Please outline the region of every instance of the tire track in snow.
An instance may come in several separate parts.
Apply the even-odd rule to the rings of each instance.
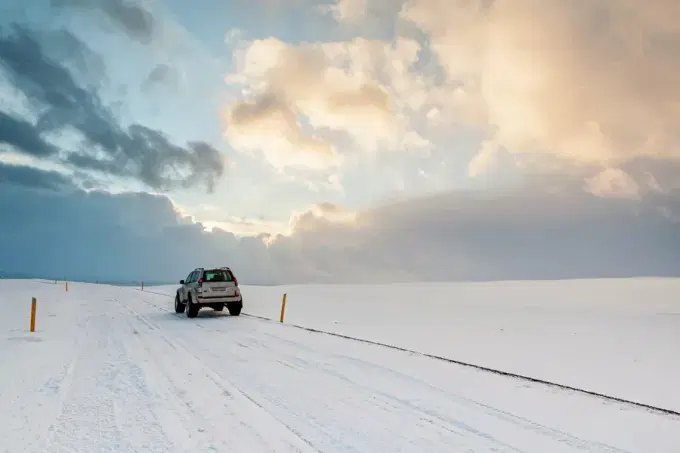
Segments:
[[[641,408],[654,413],[659,413],[676,417],[680,417],[680,412],[673,410],[635,401],[584,389],[537,378],[496,369],[437,355],[422,352],[398,346],[322,330],[294,324],[285,324],[286,326],[311,332],[363,343],[408,353],[469,368],[518,380],[524,381],[582,394],[625,405]],[[241,316],[268,322],[279,322],[270,318],[254,315],[241,312]]]
[[[125,451],[128,447],[123,443],[121,433],[117,425],[113,401],[106,392],[102,392],[101,381],[105,363],[99,352],[106,351],[108,337],[91,338],[92,329],[106,332],[109,326],[101,316],[89,317],[84,336],[79,338],[77,347],[78,357],[68,373],[62,395],[61,409],[55,423],[50,429],[48,442],[49,450],[58,453],[77,453],[82,451],[107,452]]]
[[[665,408],[589,390],[525,375],[509,372],[494,368],[418,351],[390,344],[351,336],[295,324],[286,323],[285,326],[353,341],[391,349],[403,352],[474,369],[484,372],[504,376],[510,378],[542,385],[582,394],[622,404],[639,408],[655,413],[659,413],[680,418],[680,412]],[[242,312],[241,316],[268,322],[279,322],[274,319]],[[159,309],[170,313],[174,312],[142,299],[142,301]],[[175,297],[167,294],[145,290],[144,292],[167,297]],[[130,288],[141,292],[138,288]]]
[[[454,433],[466,433],[508,451],[519,452],[525,451],[495,437],[490,433],[475,427],[465,421],[474,416],[477,421],[475,426],[497,426],[499,422],[518,427],[523,431],[534,433],[539,438],[548,438],[575,449],[588,452],[609,453],[631,453],[624,450],[598,442],[589,441],[516,415],[456,394],[451,394],[411,376],[380,365],[351,357],[342,353],[335,353],[323,350],[323,356],[319,351],[304,343],[293,341],[264,332],[261,337],[269,337],[273,341],[266,341],[255,338],[251,340],[263,350],[268,350],[273,360],[285,361],[282,357],[294,362],[290,365],[304,372],[310,367],[328,376],[332,376],[346,383],[385,408],[386,413],[397,412],[419,414],[420,420]],[[421,390],[438,396],[436,403],[431,400],[429,406],[418,403],[417,395]],[[383,374],[384,377],[365,381],[361,377],[369,372]],[[306,359],[303,363],[297,357],[302,350]]]
[[[322,357],[318,349],[313,349],[304,343],[296,342],[267,333],[262,333],[259,337],[249,336],[234,343],[239,347],[258,352],[253,357],[267,356],[273,361],[300,372],[299,379],[305,379],[306,375],[315,376],[310,367],[336,381],[324,379],[324,389],[331,393],[350,387],[357,393],[351,399],[342,401],[345,411],[354,411],[358,414],[365,413],[370,406],[373,412],[380,406],[382,415],[373,413],[371,418],[383,421],[371,429],[375,436],[379,432],[393,430],[393,425],[387,421],[393,413],[403,414],[401,422],[413,425],[430,425],[432,429],[421,428],[422,432],[438,430],[450,435],[438,434],[439,439],[447,438],[449,442],[457,442],[457,448],[488,448],[484,451],[505,451],[519,453],[528,451],[502,441],[491,433],[480,430],[479,426],[497,426],[499,421],[536,435],[535,442],[556,442],[570,448],[588,452],[627,453],[625,450],[597,442],[589,441],[475,401],[449,394],[413,378],[375,364],[324,351]],[[366,431],[365,420],[358,425],[329,430],[327,425],[317,423],[309,414],[302,412],[280,395],[286,395],[270,383],[255,391],[269,412],[284,412],[289,422],[303,427],[308,436],[318,438],[315,442],[328,448],[338,448],[343,451],[362,452],[343,443],[344,435],[359,440]],[[406,389],[424,389],[439,394],[444,405],[436,404],[431,407],[424,407],[398,395]],[[362,384],[361,373],[374,368],[390,374],[383,379],[379,379],[384,385],[380,387]],[[315,399],[315,415],[341,410],[339,406],[326,406],[323,399]],[[220,324],[215,324],[216,329],[210,329],[208,324],[201,326],[213,334],[233,330]],[[350,360],[333,369],[327,363],[328,358]],[[202,348],[217,360],[224,357],[212,354],[212,347]],[[239,354],[230,354],[229,360],[240,363]],[[354,373],[351,378],[344,372],[349,364]],[[473,425],[464,421],[472,416],[477,420]],[[398,433],[392,432],[385,437],[400,438]],[[298,356],[300,349],[304,351],[305,361]],[[170,312],[154,304],[150,304],[161,311]],[[471,436],[479,439],[469,445]],[[263,341],[262,337],[269,337],[274,341]],[[451,417],[452,407],[458,416]],[[384,391],[386,386],[391,389],[391,393]],[[375,403],[367,406],[368,399]],[[258,381],[255,375],[252,382]]]
[[[226,418],[227,422],[219,424],[227,431],[239,431],[241,435],[211,438],[212,443],[226,443],[225,447],[234,447],[233,442],[243,442],[245,438],[269,451],[281,451],[301,453],[320,453],[317,449],[306,439],[271,414],[255,400],[234,386],[210,368],[197,356],[179,342],[171,339],[157,326],[125,303],[121,303],[120,307],[129,312],[132,316],[149,329],[149,335],[155,336],[163,345],[172,349],[173,358],[172,363],[163,364],[160,358],[168,355],[169,351],[162,352],[157,341],[156,345],[145,343],[150,357],[154,359],[158,368],[169,382],[177,385],[179,376],[172,368],[176,368],[178,361],[182,363],[185,373],[190,370],[192,385],[174,392],[176,397],[180,398],[197,419],[202,419],[204,414],[193,410],[192,388],[215,388],[214,393],[207,393],[208,397],[207,403],[203,406],[205,410],[214,411],[213,416]],[[238,444],[242,451],[254,449],[252,444]],[[224,406],[215,405],[217,396],[225,398]]]
[[[498,420],[520,426],[524,429],[541,435],[550,437],[572,447],[588,451],[593,451],[609,453],[628,453],[624,450],[597,442],[591,442],[511,413],[466,397],[449,393],[414,377],[390,368],[343,354],[335,354],[325,351],[323,356],[334,358],[337,362],[335,367],[317,360],[308,363],[325,373],[333,375],[355,385],[360,385],[357,379],[350,375],[350,369],[356,377],[367,370],[374,370],[390,377],[380,380],[383,384],[379,387],[374,385],[364,386],[368,391],[406,407],[414,411],[418,411],[429,417],[434,417],[446,423],[459,424],[459,420],[453,419],[448,415],[446,410],[433,410],[414,403],[403,397],[397,397],[401,389],[408,389],[414,386],[424,386],[430,392],[434,392],[441,396],[441,401],[452,401],[459,405],[463,405],[471,411],[482,411]],[[259,344],[276,345],[288,344],[288,350],[283,352],[287,356],[292,356],[302,349],[306,351],[305,356],[314,357],[319,352],[302,343],[293,341],[267,333],[262,335],[272,338],[272,342],[262,342],[256,340]],[[391,387],[392,393],[385,391]],[[280,355],[271,353],[276,357]]]
[[[146,398],[144,385],[134,364],[130,363],[121,340],[120,326],[111,321],[116,319],[105,312],[90,313],[81,320],[82,333],[76,344],[76,359],[69,366],[65,377],[60,384],[61,409],[49,432],[47,451],[58,453],[72,453],[89,452],[118,453],[139,451],[140,447],[148,453],[174,453],[178,451],[167,441],[165,433],[155,418]],[[96,306],[99,311],[106,307]]]

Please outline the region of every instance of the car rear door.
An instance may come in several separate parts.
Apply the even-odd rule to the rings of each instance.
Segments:
[[[201,286],[203,291],[203,297],[234,297],[236,294],[236,282],[234,281],[233,274],[227,269],[209,269],[204,271],[202,279],[203,281]]]
[[[184,284],[181,289],[182,293],[182,297],[183,301],[187,300],[192,280],[196,281],[195,280],[196,271],[192,271],[186,279]]]

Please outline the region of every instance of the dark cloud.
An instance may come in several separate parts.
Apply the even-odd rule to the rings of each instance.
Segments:
[[[58,191],[75,188],[70,179],[59,173],[51,171],[45,171],[30,167],[18,165],[13,165],[0,162],[0,187],[4,187],[15,186],[34,189],[44,189]]]
[[[29,122],[0,111],[0,144],[5,144],[10,145],[21,152],[39,157],[48,157],[57,153],[58,149],[44,140],[36,129],[34,125]]]
[[[650,158],[636,158],[622,165],[622,169],[628,173],[631,177],[640,183],[652,188],[656,187],[664,189],[680,189],[680,160],[675,160],[660,158]]]
[[[95,85],[101,84],[106,78],[106,65],[101,55],[96,52],[78,38],[75,34],[68,30],[62,29],[48,30],[42,32],[41,44],[44,53],[50,56],[53,61],[57,61],[69,67],[78,77]]]
[[[158,64],[152,69],[143,82],[141,87],[142,91],[148,92],[154,88],[155,86],[162,85],[174,90],[179,89],[180,77],[178,70],[165,64]]]
[[[167,197],[144,194],[113,195],[103,192],[72,191],[68,193],[28,190],[16,184],[0,185],[0,269],[85,279],[150,280],[176,281],[197,265],[232,265],[245,283],[320,282],[366,283],[373,282],[533,279],[650,276],[680,276],[680,192],[650,193],[637,200],[605,199],[582,193],[551,194],[522,191],[506,194],[453,193],[389,205],[359,214],[357,224],[336,224],[322,217],[304,216],[306,225],[290,237],[280,237],[268,246],[258,238],[240,239],[224,231],[205,232],[201,226],[178,217]]]
[[[150,12],[133,1],[117,0],[106,0],[102,2],[103,10],[111,19],[122,27],[133,37],[143,42],[148,43],[153,38],[155,27],[156,27],[154,17]]]
[[[152,13],[135,1],[129,0],[52,0],[51,2],[54,7],[63,8],[77,8],[85,11],[104,14],[113,24],[124,31],[132,38],[146,44],[152,41],[157,27],[157,23]]]
[[[54,154],[53,146],[45,143],[44,134],[70,130],[78,131],[84,141],[83,154],[68,153],[67,163],[78,168],[104,171],[112,175],[136,178],[154,189],[166,189],[204,184],[210,191],[224,172],[224,162],[218,150],[205,142],[194,142],[181,146],[172,143],[163,133],[140,125],[122,126],[111,112],[102,102],[95,90],[83,87],[76,81],[66,66],[46,55],[40,42],[32,32],[16,24],[11,31],[0,38],[0,66],[5,68],[11,82],[33,102],[35,109],[41,113],[35,126],[23,120],[3,115],[7,122],[0,125],[0,141],[12,144],[24,153],[39,156]]]
[[[651,195],[641,200],[607,200],[582,193],[557,194],[518,192],[504,195],[484,194],[449,194],[421,200],[415,200],[379,209],[369,215],[370,233],[357,245],[371,249],[374,256],[388,256],[416,275],[424,268],[428,269],[427,279],[436,280],[462,279],[466,280],[533,279],[595,277],[624,277],[642,275],[676,275],[680,257],[680,224],[671,222],[663,213],[662,209],[672,209],[670,201],[679,199],[680,193],[658,197]],[[398,238],[409,246],[400,249]]]

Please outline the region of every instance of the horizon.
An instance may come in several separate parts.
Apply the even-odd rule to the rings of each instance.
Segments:
[[[675,280],[680,278],[675,276],[650,276],[605,277],[560,278],[531,280],[516,279],[512,280],[438,280],[398,281],[378,283],[278,283],[244,282],[241,286],[264,287],[276,287],[280,286],[291,287],[307,287],[318,286],[322,287],[345,286],[359,287],[364,286],[387,287],[392,286],[429,285],[458,285],[465,284],[494,286],[494,284],[535,283],[559,283],[570,282],[574,283],[598,281],[602,282],[607,281],[656,280]],[[0,280],[31,280],[49,284],[53,282],[61,283],[65,282],[129,287],[140,286],[144,282],[144,288],[179,286],[179,282],[174,282],[167,280],[153,280],[149,281],[139,280],[124,280],[76,279],[53,278],[36,275],[4,273],[0,272]]]
[[[0,13],[0,268],[13,275],[44,275],[77,280],[178,282],[194,268],[229,264],[242,282],[272,285],[291,283],[358,283],[583,279],[642,277],[680,277],[680,131],[680,95],[675,74],[680,72],[680,26],[667,19],[680,15],[680,3],[670,0],[575,3],[565,0],[509,0],[453,2],[442,0],[300,0],[295,2],[202,0],[191,6],[178,0],[35,0],[28,8],[22,0],[9,0]]]

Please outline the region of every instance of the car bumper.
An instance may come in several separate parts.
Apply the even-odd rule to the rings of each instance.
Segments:
[[[197,304],[208,304],[223,303],[242,302],[242,296],[237,296],[228,297],[222,296],[197,296]]]

